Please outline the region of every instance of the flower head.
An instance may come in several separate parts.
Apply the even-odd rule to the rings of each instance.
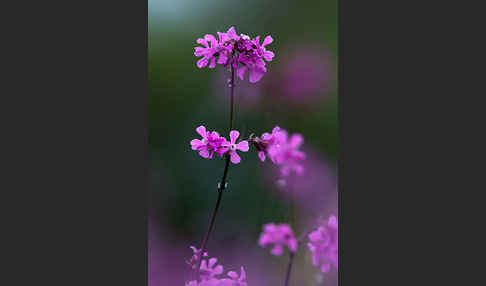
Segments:
[[[282,255],[283,251],[283,246],[287,246],[290,252],[296,252],[297,248],[298,242],[294,235],[292,230],[288,224],[280,224],[271,223],[264,225],[263,230],[264,230],[261,234],[259,240],[259,245],[263,247],[267,246],[269,244],[275,244],[271,251],[272,255],[278,256]]]
[[[312,262],[314,266],[320,266],[320,270],[325,273],[329,271],[332,265],[336,270],[338,267],[338,222],[336,216],[330,216],[326,224],[318,227],[318,229],[310,233],[308,236],[310,242],[307,245],[309,249],[312,254]]]
[[[238,164],[241,160],[240,156],[238,155],[236,151],[239,150],[245,152],[249,150],[248,142],[245,140],[241,141],[237,144],[236,141],[239,136],[239,132],[235,130],[231,130],[233,131],[230,131],[230,141],[226,141],[226,139],[221,145],[221,146],[226,147],[227,152],[229,152],[230,156],[231,162],[235,164]]]
[[[203,138],[200,139],[193,139],[190,143],[192,147],[192,150],[197,150],[202,157],[211,159],[215,152],[221,156],[224,152],[224,150],[221,146],[223,142],[225,142],[224,138],[219,136],[219,134],[215,131],[211,132],[206,130],[205,126],[199,126],[196,130],[198,134]]]
[[[217,32],[218,40],[211,34],[204,35],[204,38],[198,38],[197,43],[204,46],[199,46],[195,47],[194,55],[202,58],[198,60],[197,65],[201,69],[209,64],[209,68],[214,68],[217,63],[226,66],[231,62],[233,68],[237,69],[237,75],[243,81],[247,69],[249,73],[249,81],[252,83],[258,82],[267,71],[265,65],[264,59],[270,62],[274,56],[273,52],[266,50],[266,46],[274,41],[271,36],[266,36],[262,44],[260,44],[260,35],[252,40],[250,36],[243,34],[238,36],[233,26],[226,33]]]
[[[293,134],[289,139],[286,131],[277,126],[275,126],[271,133],[263,133],[261,137],[251,137],[250,140],[254,145],[258,151],[258,156],[263,163],[268,155],[273,163],[280,166],[281,173],[284,177],[288,175],[293,171],[300,175],[302,174],[304,169],[300,162],[305,158],[305,154],[301,151],[299,149],[303,142],[303,136],[299,134]]]

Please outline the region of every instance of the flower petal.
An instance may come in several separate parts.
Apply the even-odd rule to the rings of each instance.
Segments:
[[[197,61],[197,67],[201,68],[205,67],[208,63],[209,59],[205,56],[204,57]]]
[[[302,144],[304,140],[302,135],[298,134],[293,134],[290,139],[289,142],[289,146],[293,148],[297,148]]]
[[[197,127],[196,130],[199,135],[204,138],[208,137],[207,136],[206,128],[205,127],[201,125],[202,126]]]
[[[202,47],[198,47],[200,46],[196,47],[195,46],[195,50],[194,55],[198,57],[203,55],[205,51],[206,50]]]
[[[259,81],[262,78],[265,73],[263,69],[259,68],[251,68],[249,72],[249,79],[250,83],[255,83]]]
[[[207,41],[205,39],[199,38],[198,38],[196,42],[199,44],[200,44],[204,45],[207,49],[209,47]]]
[[[236,145],[236,149],[241,150],[239,151],[247,152],[249,150],[249,146],[247,141],[245,140],[243,141],[242,141],[237,144]]]
[[[238,278],[238,274],[234,271],[229,271],[227,274],[228,276],[235,280]]]
[[[274,53],[270,51],[265,51],[263,55],[263,56],[266,61],[272,61],[273,57],[274,57]]]
[[[209,262],[208,264],[209,268],[213,268],[214,264],[217,262],[217,258],[211,258],[210,257]]]
[[[238,164],[241,160],[240,156],[236,153],[238,152],[233,151],[232,153],[231,151],[230,158],[232,163],[234,164]]]
[[[242,281],[244,281],[246,278],[246,273],[243,266],[241,266],[241,272],[239,280]]]
[[[216,66],[216,59],[213,55],[213,57],[211,57],[211,62],[210,60],[209,68],[215,68]]]
[[[209,153],[207,149],[204,149],[199,152],[199,153],[201,157],[205,158],[209,158]]]
[[[231,130],[230,133],[230,141],[233,145],[235,143],[240,134],[239,132],[235,130]]]
[[[204,38],[211,43],[211,47],[215,47],[217,45],[217,41],[215,37],[211,34],[206,34]]]
[[[221,265],[216,266],[213,270],[213,275],[218,275],[223,273],[223,266]]]
[[[270,36],[266,36],[264,40],[262,46],[263,47],[267,45],[272,43],[273,42],[273,38]]]
[[[192,147],[192,150],[199,150],[199,148],[205,145],[201,140],[197,139],[192,139],[190,143]]]
[[[258,152],[258,157],[260,158],[261,162],[264,162],[266,157],[265,158],[265,153],[263,151],[259,151],[261,152]]]
[[[276,256],[281,256],[283,252],[283,248],[281,244],[275,244],[275,245],[271,251],[272,254]]]
[[[247,67],[245,66],[240,67],[237,71],[237,74],[240,79],[240,80],[244,80],[245,73],[247,69]]]

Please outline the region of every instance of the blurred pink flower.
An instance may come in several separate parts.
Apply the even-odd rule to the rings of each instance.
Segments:
[[[318,229],[310,233],[308,237],[310,241],[307,245],[309,249],[312,254],[312,262],[314,266],[320,266],[320,270],[325,273],[330,271],[331,265],[337,270],[338,268],[338,222],[336,216],[330,216],[326,224],[319,226]]]
[[[264,247],[270,244],[275,244],[271,251],[272,254],[276,256],[281,256],[283,252],[283,246],[287,246],[291,252],[296,252],[298,243],[295,237],[291,228],[288,224],[282,224],[268,223],[263,226],[263,231],[260,236],[259,241],[260,246]]]
[[[317,107],[316,103],[321,102],[328,96],[328,92],[331,90],[334,76],[334,68],[332,64],[332,58],[326,50],[318,45],[301,44],[296,46],[290,46],[284,49],[279,52],[279,66],[274,68],[274,72],[269,75],[270,79],[267,87],[273,92],[269,92],[272,98],[269,102],[275,104],[276,99],[280,102],[298,106]]]

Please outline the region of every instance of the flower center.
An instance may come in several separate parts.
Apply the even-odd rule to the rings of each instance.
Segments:
[[[231,144],[230,147],[231,150],[236,150],[236,144]]]

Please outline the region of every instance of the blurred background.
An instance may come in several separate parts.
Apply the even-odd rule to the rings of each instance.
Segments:
[[[331,214],[337,215],[337,173],[336,164],[338,157],[337,72],[338,51],[337,0],[295,1],[283,0],[277,1],[149,0],[148,78],[149,90],[149,180],[150,206],[149,229],[149,286],[183,286],[189,270],[185,262],[192,254],[190,244],[199,247],[208,226],[210,216],[217,198],[217,185],[221,178],[224,166],[223,158],[204,159],[190,148],[189,141],[200,136],[194,130],[201,125],[226,135],[229,115],[229,89],[226,82],[230,75],[224,67],[200,69],[196,67],[197,58],[193,55],[197,39],[207,33],[225,32],[232,26],[251,37],[271,35],[275,41],[266,48],[275,53],[274,61],[267,63],[267,72],[263,79],[255,84],[237,79],[235,93],[235,117],[234,128],[240,131],[242,138],[247,138],[252,132],[258,136],[278,125],[291,133],[300,133],[306,138],[302,148],[307,154],[304,173],[301,177],[281,178],[277,168],[268,160],[261,164],[253,147],[246,153],[241,153],[241,164],[229,166],[228,187],[224,194],[213,233],[207,247],[210,257],[217,257],[226,270],[239,270],[242,264],[246,268],[248,286],[264,286],[283,285],[288,258],[287,253],[280,257],[271,256],[269,249],[263,249],[257,244],[262,225],[269,222],[289,222],[297,236]],[[323,275],[311,262],[310,254],[305,245],[301,245],[292,272],[291,285],[337,285],[337,272],[333,271]],[[291,219],[289,194],[293,194],[295,216]]]

